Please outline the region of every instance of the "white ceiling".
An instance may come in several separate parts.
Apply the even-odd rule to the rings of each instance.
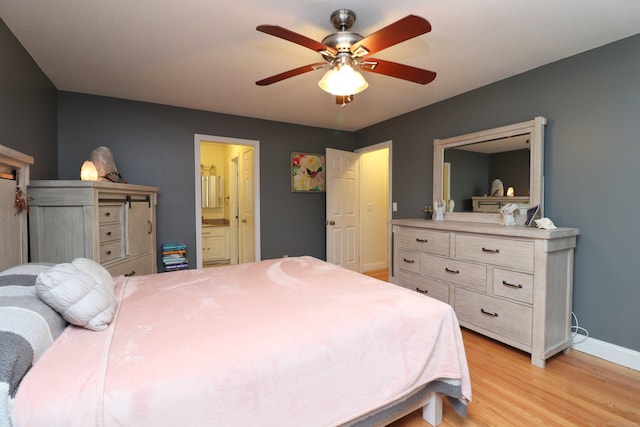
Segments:
[[[356,130],[537,67],[629,36],[640,33],[640,0],[244,0],[236,1],[200,0],[0,0],[0,16],[48,77],[59,90],[87,93],[336,129]],[[330,13],[341,7],[356,11],[357,20],[352,30],[365,36],[409,14],[421,15],[432,24],[432,32],[376,53],[376,57],[438,72],[435,81],[425,86],[371,73],[363,74],[371,86],[346,107],[337,106],[333,97],[317,87],[323,70],[308,73],[265,87],[256,86],[255,81],[297,67],[321,61],[319,54],[284,40],[258,32],[254,28],[260,24],[278,25],[319,41],[334,30],[329,20]]]

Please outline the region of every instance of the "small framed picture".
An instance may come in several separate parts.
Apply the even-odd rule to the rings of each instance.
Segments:
[[[317,154],[297,152],[292,152],[290,160],[291,172],[291,192],[325,192],[325,156],[321,154]]]
[[[535,206],[527,210],[527,217],[524,226],[531,226],[534,220],[537,219],[539,211],[539,206]]]

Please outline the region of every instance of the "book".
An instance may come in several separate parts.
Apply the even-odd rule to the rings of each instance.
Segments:
[[[164,257],[164,255],[171,255],[175,254],[182,255],[186,255],[186,250],[168,250],[164,251],[164,249],[162,253]]]
[[[178,250],[186,250],[187,246],[183,243],[166,243],[162,245],[162,247],[163,251]]]
[[[188,268],[188,264],[184,263],[185,264],[178,264],[166,265],[164,266],[165,270],[165,271],[176,270],[186,269]]]

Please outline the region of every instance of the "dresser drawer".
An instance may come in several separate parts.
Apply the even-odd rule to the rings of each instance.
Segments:
[[[100,245],[99,262],[102,264],[108,263],[123,258],[123,250],[121,240],[112,242]]]
[[[400,285],[406,288],[410,289],[439,300],[446,303],[449,303],[449,285],[429,278],[414,274],[405,272],[401,272],[399,276]]]
[[[145,275],[155,273],[155,261],[150,253],[145,255],[140,256],[106,267],[113,277],[123,275],[129,276],[136,275]]]
[[[425,254],[421,254],[420,267],[420,274],[437,279],[452,282],[456,284],[473,288],[479,290],[486,291],[486,266],[482,265],[433,256]]]
[[[420,253],[406,250],[399,250],[398,253],[399,257],[398,262],[398,266],[400,270],[404,270],[409,271],[416,273],[420,273]]]
[[[122,209],[123,205],[120,204],[116,205],[104,205],[100,204],[98,209],[99,213],[99,224],[117,223],[121,222],[122,213]]]
[[[529,274],[499,269],[495,268],[493,276],[493,294],[530,304],[533,304],[533,276]]]
[[[534,257],[534,243],[530,241],[517,240],[460,234],[457,234],[455,240],[456,258],[469,260],[491,264],[515,269],[527,272],[533,272]]]
[[[114,241],[121,240],[122,236],[122,229],[121,224],[117,223],[113,224],[105,224],[99,226],[99,243],[105,243]]]
[[[527,346],[531,346],[532,332],[532,308],[487,295],[460,288],[455,288],[454,307],[457,316],[461,322],[471,324]]]
[[[394,233],[396,240],[397,247],[400,249],[410,249],[445,256],[449,256],[449,233],[408,227],[397,228]]]

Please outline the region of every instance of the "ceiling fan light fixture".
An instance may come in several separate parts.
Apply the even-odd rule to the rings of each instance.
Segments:
[[[368,86],[368,84],[361,73],[348,64],[339,64],[326,72],[318,84],[321,89],[335,96],[347,96],[357,94],[365,90]]]

